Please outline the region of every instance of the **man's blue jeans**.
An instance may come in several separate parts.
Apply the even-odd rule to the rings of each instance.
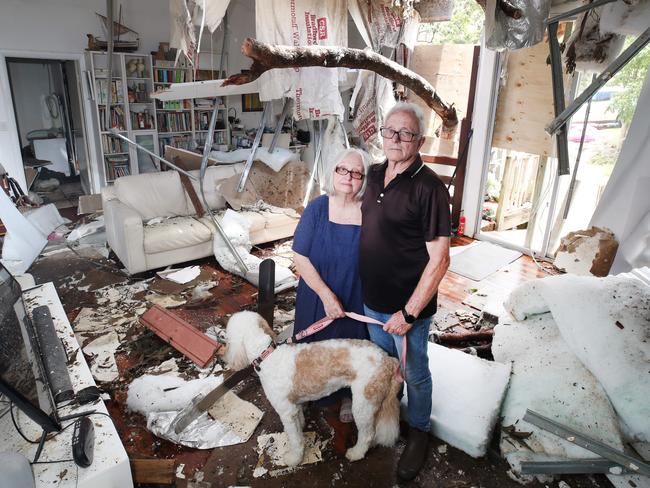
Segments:
[[[409,425],[423,431],[429,431],[432,405],[432,381],[428,358],[428,340],[429,328],[432,317],[428,317],[416,321],[406,335],[407,341],[407,357],[405,377],[408,397],[408,421]],[[368,323],[368,328],[370,339],[390,355],[399,359],[401,365],[402,343],[403,337],[385,332],[381,326]],[[388,321],[392,314],[377,312],[364,305],[365,314],[384,323]]]

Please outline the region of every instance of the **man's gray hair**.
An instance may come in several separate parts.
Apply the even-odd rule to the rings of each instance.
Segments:
[[[364,193],[366,187],[367,175],[369,168],[373,163],[371,156],[364,150],[357,148],[350,148],[342,151],[325,169],[321,181],[322,189],[330,196],[334,195],[335,191],[333,184],[333,176],[336,168],[339,163],[350,154],[355,154],[360,157],[363,167],[364,177],[362,181],[362,185],[359,191],[355,196],[357,199],[361,199]]]
[[[424,114],[421,108],[417,105],[413,103],[409,102],[399,102],[391,108],[388,112],[384,118],[384,123],[394,114],[400,112],[405,112],[413,116],[416,120],[418,124],[418,134],[422,137],[426,128],[425,125]]]

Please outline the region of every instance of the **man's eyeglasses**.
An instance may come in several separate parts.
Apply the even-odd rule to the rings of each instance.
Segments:
[[[411,142],[420,134],[413,133],[409,131],[405,130],[396,131],[390,128],[382,127],[380,129],[380,133],[382,137],[388,139],[392,139],[397,133],[399,141],[407,142]]]
[[[336,165],[335,172],[340,175],[345,176],[349,174],[352,178],[357,180],[361,180],[364,178],[364,174],[358,171],[354,170],[349,170],[346,168],[341,167]]]

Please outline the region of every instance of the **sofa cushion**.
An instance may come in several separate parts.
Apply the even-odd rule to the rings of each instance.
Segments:
[[[217,190],[217,186],[221,181],[231,177],[242,172],[244,165],[240,163],[234,164],[214,166],[207,167],[204,179],[204,191],[206,199],[211,209],[216,210],[222,209],[226,207],[226,200]],[[202,204],[203,200],[201,197],[198,178],[200,174],[200,170],[193,170],[188,172],[197,178],[197,180],[190,180]],[[187,197],[188,205],[193,208],[188,195]]]
[[[185,216],[193,214],[195,210],[188,208],[184,189],[180,180],[179,173],[175,171],[166,171],[162,172],[134,175],[118,178],[115,183],[115,193],[121,202],[135,210],[146,220],[156,217],[168,217]]]
[[[144,249],[146,254],[157,253],[196,245],[212,240],[212,233],[210,229],[198,220],[192,217],[177,217],[167,219],[160,223],[144,226]]]

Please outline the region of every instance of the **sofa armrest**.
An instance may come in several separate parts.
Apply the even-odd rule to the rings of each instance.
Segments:
[[[142,217],[134,210],[116,199],[104,201],[104,211],[107,239],[109,245],[127,269],[130,274],[138,273],[146,270],[146,262],[144,250],[144,231]]]

